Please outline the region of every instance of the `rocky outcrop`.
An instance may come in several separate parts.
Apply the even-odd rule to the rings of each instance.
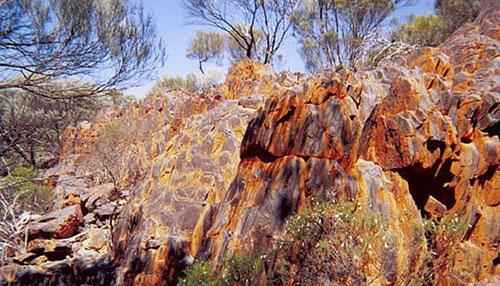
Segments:
[[[105,285],[111,283],[162,283],[175,280],[179,271],[170,278],[161,275],[165,272],[163,254],[179,252],[183,254],[178,262],[173,259],[166,264],[173,269],[178,269],[182,263],[190,263],[191,252],[196,253],[196,244],[202,237],[197,237],[195,229],[207,227],[197,220],[201,212],[206,213],[213,202],[218,201],[234,176],[239,159],[239,146],[248,123],[275,83],[276,75],[269,67],[245,61],[232,68],[225,84],[204,94],[194,95],[179,91],[152,94],[141,102],[102,111],[94,123],[83,123],[66,131],[61,164],[46,172],[50,185],[54,186],[55,200],[53,211],[30,224],[30,233],[26,251],[12,258],[13,263],[3,269],[2,281],[21,285],[31,280],[34,285],[72,285],[84,283],[91,285]],[[99,149],[113,143],[109,150],[114,157],[103,156]],[[115,230],[115,242],[110,239],[111,230]],[[112,183],[106,183],[110,178],[108,168],[113,173]],[[106,163],[116,163],[103,171]],[[123,213],[121,208],[128,201]],[[138,262],[143,266],[137,269]],[[106,135],[112,131],[112,137]],[[64,272],[73,269],[71,273]]]
[[[201,214],[209,214],[214,203],[220,200],[236,172],[239,160],[238,153],[240,143],[247,125],[262,99],[254,97],[237,100],[229,100],[204,113],[187,119],[182,132],[170,139],[163,153],[154,159],[151,171],[135,191],[134,195],[125,208],[116,226],[114,237],[115,252],[119,263],[119,284],[154,285],[164,280],[171,282],[176,278],[167,275],[175,269],[181,269],[183,264],[190,263],[198,250],[201,238],[200,234],[210,221],[198,220]]]
[[[197,260],[208,259],[220,266],[225,257],[235,252],[271,253],[282,236],[285,224],[290,216],[309,208],[313,199],[335,202],[354,200],[358,211],[374,214],[384,221],[385,246],[375,249],[363,276],[374,285],[407,285],[409,278],[431,263],[435,285],[459,285],[470,282],[495,283],[500,272],[498,246],[500,230],[499,206],[500,202],[499,81],[500,11],[491,10],[484,13],[474,22],[463,27],[439,47],[421,49],[408,56],[395,59],[372,71],[328,71],[306,78],[302,75],[285,73],[277,76],[266,66],[244,61],[232,68],[224,85],[200,95],[192,95],[179,91],[153,94],[135,104],[103,111],[96,121],[67,129],[62,163],[47,173],[55,186],[56,200],[53,212],[32,223],[26,252],[13,257],[10,265],[2,268],[0,285],[76,285],[174,285],[185,267]],[[451,241],[449,232],[436,233],[432,244],[427,240],[423,220],[448,221],[455,238]],[[321,272],[314,283],[320,285],[329,280]],[[427,259],[429,251],[437,252],[432,262]],[[292,277],[291,283],[300,283],[300,277]],[[293,251],[309,251],[296,246]],[[456,230],[458,222],[465,227]],[[300,260],[291,267],[300,267]]]
[[[498,91],[499,47],[499,11],[490,11],[457,32],[439,48],[426,48],[372,71],[354,73],[347,71],[317,75],[307,81],[268,99],[265,106],[249,124],[241,148],[241,161],[237,175],[221,202],[217,204],[213,222],[206,235],[205,256],[219,263],[225,254],[247,249],[268,253],[289,215],[300,210],[311,197],[357,198],[360,207],[378,214],[389,224],[386,234],[396,237],[390,246],[391,252],[380,250],[376,259],[381,268],[365,275],[377,285],[405,283],[405,278],[423,265],[426,248],[422,217],[446,219],[454,218],[466,225],[466,231],[451,252],[444,252],[435,262],[437,285],[453,285],[480,280],[500,273],[498,262],[498,242],[499,226],[497,197],[500,193],[498,186],[500,144],[498,137],[500,95]],[[437,237],[437,249],[444,248],[449,238],[444,234]]]

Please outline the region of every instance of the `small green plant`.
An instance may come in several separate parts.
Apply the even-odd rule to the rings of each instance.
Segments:
[[[31,214],[40,212],[46,210],[52,202],[52,191],[47,187],[43,185],[43,178],[38,170],[30,167],[17,167],[6,177],[0,180],[0,217],[3,217],[0,221],[0,266],[4,264],[6,250],[11,249],[17,254],[26,252],[27,242],[27,227],[31,219]]]
[[[20,190],[28,192],[36,192],[40,187],[39,181],[41,181],[39,171],[32,167],[27,167],[21,166],[12,170],[9,176],[8,176],[3,179],[3,183],[4,187],[11,187]]]
[[[179,281],[179,286],[221,286],[222,282],[221,278],[215,272],[212,265],[209,261],[204,260],[198,262],[187,268],[184,272],[185,277]]]
[[[179,282],[178,286],[213,286],[258,285],[259,278],[260,274],[263,269],[263,261],[255,253],[245,253],[241,254],[235,253],[224,260],[220,271],[216,271],[210,261],[203,260],[196,263],[187,268],[184,272],[184,276]]]
[[[469,224],[462,219],[456,214],[452,216],[447,216],[442,219],[440,223],[440,227],[438,228],[438,232],[443,238],[455,240],[461,240],[469,228]]]
[[[456,214],[448,215],[440,219],[434,218],[423,218],[423,229],[426,238],[427,246],[423,254],[424,258],[423,267],[408,278],[407,285],[412,286],[425,286],[434,285],[435,275],[438,271],[443,272],[445,268],[453,264],[450,260],[454,251],[454,245],[461,241],[469,228],[469,224]],[[456,277],[460,277],[450,268],[445,270]]]
[[[307,210],[302,213],[291,216],[288,221],[286,227],[286,234],[290,235],[294,240],[300,240],[302,241],[310,239],[312,237],[314,229],[317,225],[320,215],[319,213],[311,210]]]
[[[263,268],[263,263],[261,259],[254,253],[248,253],[240,254],[234,253],[230,258],[225,261],[224,266],[223,284],[228,286],[237,285],[257,285],[258,283],[259,275]]]

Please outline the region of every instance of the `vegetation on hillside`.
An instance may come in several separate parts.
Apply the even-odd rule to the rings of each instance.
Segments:
[[[392,35],[392,39],[422,46],[436,46],[441,43],[463,24],[474,20],[478,15],[484,0],[437,0],[435,6],[436,10],[436,14],[415,16],[410,17],[409,21],[396,28]]]

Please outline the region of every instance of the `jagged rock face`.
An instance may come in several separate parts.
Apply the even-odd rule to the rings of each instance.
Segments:
[[[394,253],[380,252],[377,258],[382,268],[366,275],[380,284],[402,283],[407,276],[424,263],[423,251],[426,247],[420,213],[436,218],[457,215],[470,226],[450,258],[451,267],[438,267],[436,285],[454,285],[462,281],[473,281],[500,274],[498,263],[498,246],[500,227],[498,210],[500,146],[498,135],[500,94],[498,85],[500,22],[498,11],[490,11],[475,22],[456,32],[451,39],[436,49],[427,48],[370,72],[351,73],[346,71],[319,75],[266,101],[265,107],[249,124],[241,148],[241,161],[237,175],[221,202],[217,204],[214,222],[207,232],[204,254],[219,263],[225,254],[244,249],[268,251],[288,215],[301,209],[308,199],[315,196],[346,198],[356,196],[362,207],[378,213],[389,223],[388,234],[397,236],[390,248]]]
[[[24,285],[28,281],[34,285],[102,285],[136,283],[166,283],[168,276],[146,274],[155,268],[155,274],[174,269],[194,252],[201,238],[197,233],[207,226],[197,220],[199,213],[208,211],[207,207],[220,198],[234,176],[239,159],[239,146],[249,120],[263,102],[264,91],[267,95],[274,84],[276,76],[269,67],[244,60],[232,68],[225,84],[204,94],[194,95],[179,91],[152,94],[139,102],[102,111],[94,123],[85,122],[65,132],[61,164],[45,173],[56,195],[53,211],[32,223],[27,252],[12,258],[13,263],[0,271],[0,284]],[[118,134],[128,140],[114,141],[112,148],[117,175],[115,183],[102,183],[95,162],[102,159],[96,151],[97,146],[110,145],[105,136],[109,125],[130,132]],[[163,254],[180,251],[179,260],[172,259],[165,265]],[[129,267],[136,262],[143,263],[143,268]],[[111,242],[110,233],[115,228],[115,242]],[[117,219],[123,205],[130,199],[129,203]],[[152,254],[158,259],[150,259]],[[139,222],[138,217],[146,218]]]
[[[239,147],[248,123],[263,102],[263,92],[274,84],[275,75],[268,67],[247,61],[243,61],[231,69],[223,86],[219,88],[224,96],[229,99],[204,112],[183,118],[183,129],[168,139],[162,152],[152,160],[151,168],[140,184],[134,191],[134,195],[125,208],[116,226],[113,237],[115,262],[118,266],[116,284],[121,285],[156,285],[175,283],[180,270],[191,262],[198,252],[204,233],[211,223],[208,217],[212,211],[212,205],[220,200],[236,173],[239,160]]]
[[[266,252],[276,244],[275,238],[283,231],[283,226],[288,216],[300,210],[313,197],[336,199],[358,198],[362,208],[370,209],[389,222],[388,234],[398,234],[393,247],[399,250],[396,256],[380,252],[380,260],[389,261],[381,271],[384,275],[379,283],[398,282],[396,277],[415,270],[422,264],[423,256],[418,250],[425,248],[421,217],[412,199],[407,185],[397,174],[387,173],[377,164],[361,159],[358,152],[364,124],[368,122],[373,110],[386,94],[389,85],[377,81],[376,72],[358,74],[346,73],[340,74],[327,73],[308,80],[306,84],[292,89],[268,100],[265,106],[249,125],[242,144],[238,175],[220,203],[212,227],[208,230],[205,255],[220,263],[224,255],[236,250],[248,250]],[[371,86],[365,90],[362,85]],[[365,97],[364,90],[369,91]],[[394,77],[400,76],[393,72]]]
[[[96,167],[92,164],[100,159],[95,147],[101,144],[106,144],[104,135],[108,130],[110,126],[116,126],[126,130],[119,130],[123,137],[128,138],[122,142],[112,142],[118,145],[116,149],[120,151],[116,160],[118,185],[123,188],[132,188],[148,171],[153,159],[165,150],[165,143],[182,129],[184,120],[190,116],[208,110],[217,104],[218,100],[191,95],[181,91],[151,94],[142,101],[133,103],[127,106],[112,108],[101,111],[94,124],[83,124],[76,128],[68,128],[63,136],[64,146],[62,154],[63,161],[74,161],[72,164],[78,166],[79,174],[87,174],[95,171]]]
[[[170,139],[166,145],[166,151],[154,159],[151,171],[138,188],[134,191],[134,195],[125,208],[117,224],[114,236],[115,253],[119,262],[119,284],[156,285],[164,281],[173,282],[176,277],[168,275],[176,268],[181,268],[184,263],[189,263],[189,257],[195,256],[202,238],[200,234],[210,221],[199,220],[201,214],[211,213],[211,205],[220,200],[236,172],[239,161],[238,149],[246,127],[256,110],[260,98],[243,98],[239,101],[229,100],[202,114],[186,119],[182,132]],[[249,100],[253,100],[255,107],[244,102]]]
[[[58,197],[54,209],[65,216],[48,215],[33,228],[27,253],[13,259],[14,263],[1,270],[0,285],[76,285],[173,285],[184,267],[195,259],[210,259],[218,265],[231,252],[248,250],[265,253],[273,249],[289,216],[302,210],[315,198],[327,200],[357,200],[359,210],[374,213],[386,222],[385,235],[392,238],[383,249],[374,250],[373,265],[364,273],[373,285],[403,285],[407,277],[425,264],[426,240],[422,223],[423,217],[442,219],[457,217],[468,225],[466,233],[447,255],[438,257],[435,285],[450,285],[487,279],[500,274],[498,247],[500,236],[499,122],[500,12],[492,9],[458,31],[438,48],[425,48],[372,71],[356,72],[325,72],[307,79],[300,75],[284,74],[276,76],[268,67],[243,61],[230,71],[224,85],[203,95],[190,95],[179,92],[152,95],[139,103],[102,112],[96,122],[67,130],[62,163],[46,175],[54,177]],[[120,142],[114,147],[119,151],[117,188],[101,183],[98,176],[89,173],[88,163],[96,159],[95,148],[103,139],[103,131],[111,121],[137,131],[132,141]],[[437,237],[436,248],[442,247],[445,237]],[[105,226],[116,215],[116,224]]]

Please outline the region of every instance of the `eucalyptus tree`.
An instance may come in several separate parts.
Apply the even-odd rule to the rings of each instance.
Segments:
[[[264,63],[270,63],[275,55],[282,45],[291,27],[293,14],[298,4],[299,0],[222,0],[218,1],[208,0],[184,0],[184,6],[191,20],[190,24],[198,24],[210,26],[226,34],[229,38],[233,48],[232,52],[236,55],[243,54],[246,58],[258,60]],[[235,49],[241,49],[240,53]]]
[[[223,34],[216,32],[210,32],[198,30],[194,38],[190,40],[189,46],[187,50],[186,56],[189,58],[198,60],[200,72],[205,75],[203,68],[203,64],[207,62],[213,61],[218,64],[222,63],[225,45],[225,39]]]
[[[486,7],[495,8],[494,6],[500,7],[498,1],[473,0],[436,0],[435,6],[437,15],[442,18],[445,23],[446,27],[446,31],[448,35],[452,33],[462,25],[467,22],[473,21],[479,14],[485,3],[492,5]]]
[[[484,0],[437,0],[435,7],[435,14],[414,16],[410,17],[409,21],[398,26],[392,34],[393,39],[412,44],[423,46],[436,46],[440,44],[444,41],[457,29],[465,23],[472,21],[478,16],[481,9],[485,2]]]
[[[116,90],[110,90],[105,95],[67,98],[57,100],[36,95],[29,92],[10,89],[0,91],[0,174],[8,170],[10,166],[15,167],[21,165],[43,168],[51,167],[58,160],[62,146],[61,137],[66,128],[71,125],[75,126],[82,121],[90,121],[94,119],[100,109],[111,105],[124,104],[129,101]],[[78,82],[52,82],[50,88],[55,90],[74,89],[80,89]]]
[[[356,68],[360,63],[360,59],[364,53],[363,49],[365,41],[370,38],[380,30],[384,22],[398,7],[410,3],[410,0],[302,0],[293,17],[293,27],[294,33],[301,46],[299,51],[305,63],[307,69],[312,72],[323,68],[336,67],[347,67]]]
[[[150,76],[157,65],[163,63],[165,56],[162,41],[157,38],[153,21],[150,15],[145,14],[142,7],[131,0],[112,0],[106,1],[90,0],[0,0],[0,90],[13,89],[22,90],[41,97],[56,99],[92,96],[113,88],[127,87],[135,81]],[[73,80],[76,78],[87,83],[54,88],[53,80]]]

